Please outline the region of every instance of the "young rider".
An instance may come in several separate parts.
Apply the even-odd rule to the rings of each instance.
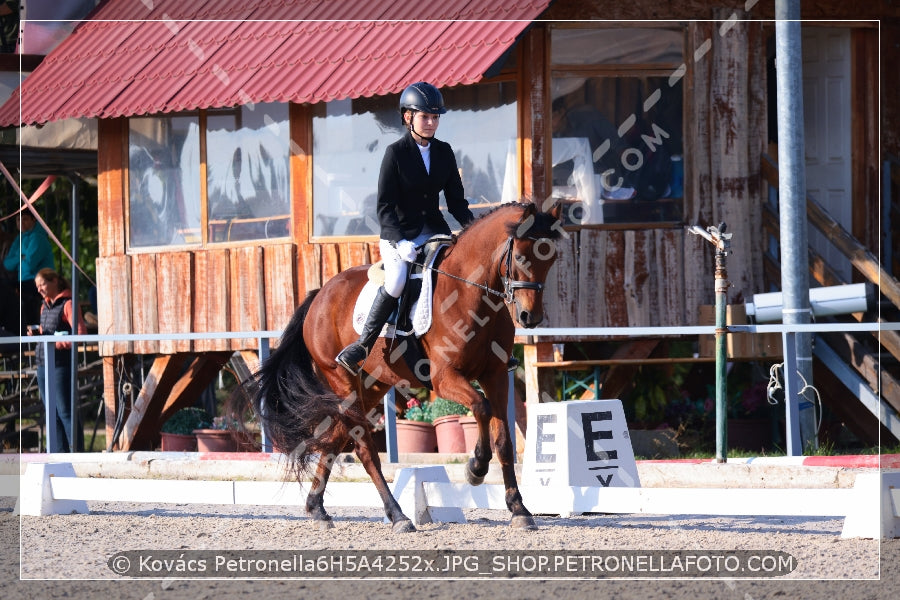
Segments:
[[[361,363],[366,359],[388,318],[395,308],[405,284],[410,262],[415,260],[416,248],[436,234],[450,234],[451,230],[440,210],[439,193],[443,190],[448,211],[463,227],[474,219],[468,207],[454,153],[450,144],[434,138],[441,117],[446,111],[440,90],[428,83],[418,82],[407,87],[400,96],[399,109],[407,133],[400,139],[387,147],[380,169],[377,198],[377,213],[381,229],[379,247],[384,264],[385,282],[379,289],[359,339],[342,350],[335,360],[354,375],[359,373]]]

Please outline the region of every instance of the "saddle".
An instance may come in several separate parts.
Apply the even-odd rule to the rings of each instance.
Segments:
[[[424,269],[421,265],[426,265],[430,268],[439,265],[442,250],[453,243],[453,237],[444,235],[438,235],[432,237],[418,249],[415,264],[411,266],[405,287],[398,303],[398,307],[390,317],[380,336],[394,337],[398,335],[420,337],[427,332],[431,324],[433,287],[436,274],[432,270],[430,278],[424,278]],[[367,274],[368,280],[357,299],[353,314],[353,324],[356,332],[361,333],[377,290],[384,283],[384,272],[383,261],[378,261],[370,267]]]

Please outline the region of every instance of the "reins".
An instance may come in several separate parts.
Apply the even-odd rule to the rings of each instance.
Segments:
[[[514,293],[518,289],[529,289],[541,291],[544,287],[542,283],[510,279],[508,275],[511,271],[512,265],[512,247],[514,238],[510,236],[507,241],[503,256],[500,263],[506,265],[506,275],[500,274],[504,287],[503,291],[496,290],[486,285],[475,282],[455,275],[434,267],[428,267],[420,263],[414,262],[410,263],[420,267],[424,270],[429,270],[475,287],[501,298],[507,303],[512,302]]]

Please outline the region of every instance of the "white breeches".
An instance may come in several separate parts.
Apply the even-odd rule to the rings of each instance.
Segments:
[[[401,259],[396,249],[389,240],[379,239],[379,247],[384,266],[385,278],[383,286],[386,292],[394,298],[399,298],[404,289],[410,264]],[[434,233],[426,229],[412,240],[417,247],[425,243]]]

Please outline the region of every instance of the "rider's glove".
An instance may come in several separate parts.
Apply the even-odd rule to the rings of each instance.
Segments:
[[[399,257],[406,262],[414,262],[417,254],[415,244],[409,240],[402,240],[397,243],[397,249]]]

